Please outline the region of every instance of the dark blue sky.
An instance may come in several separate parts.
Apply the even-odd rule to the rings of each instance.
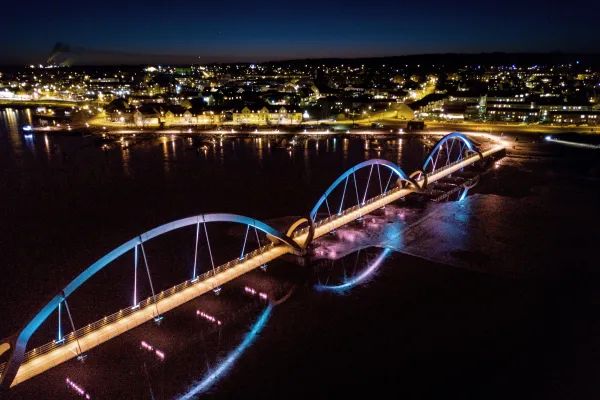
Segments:
[[[0,25],[0,64],[44,63],[56,41],[95,50],[110,51],[114,53],[80,55],[75,62],[133,63],[166,62],[166,58],[158,55],[173,55],[170,62],[260,61],[277,59],[331,57],[353,57],[452,52],[532,51],[595,52],[600,51],[599,1],[588,0],[568,2],[554,0],[458,1],[369,1],[311,0],[287,2],[279,1],[248,0],[171,2],[163,0],[109,2],[103,1],[35,1],[24,3],[15,2],[3,7],[3,21]]]

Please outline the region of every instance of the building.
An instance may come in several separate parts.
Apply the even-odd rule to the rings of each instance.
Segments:
[[[240,110],[235,110],[232,114],[232,119],[234,123],[254,125],[267,125],[290,124],[298,124],[302,122],[302,111],[294,109],[289,109],[284,106],[279,107],[267,106],[251,107],[253,106],[246,106]]]
[[[547,122],[554,124],[575,125],[581,125],[596,126],[600,124],[600,111],[549,111],[547,117]]]
[[[160,114],[158,110],[154,108],[146,107],[141,107],[133,113],[133,121],[135,125],[140,127],[155,126],[159,126],[160,120]]]

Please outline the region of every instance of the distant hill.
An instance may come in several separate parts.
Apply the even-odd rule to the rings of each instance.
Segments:
[[[514,53],[495,52],[491,53],[455,53],[410,55],[346,59],[342,58],[307,59],[273,61],[261,64],[302,65],[336,65],[343,64],[352,66],[391,65],[389,66],[415,67],[419,65],[423,68],[435,66],[434,68],[443,67],[454,67],[479,65],[483,66],[492,65],[540,65],[573,64],[579,61],[581,65],[600,65],[600,53],[563,53],[559,52],[545,53]]]

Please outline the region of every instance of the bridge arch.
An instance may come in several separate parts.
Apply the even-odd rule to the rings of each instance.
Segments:
[[[420,188],[419,187],[415,180],[411,178],[397,165],[389,161],[382,159],[371,159],[360,163],[349,169],[334,181],[317,202],[310,213],[310,217],[313,221],[319,209],[333,191],[339,185],[346,179],[352,175],[358,170],[370,166],[379,165],[384,166],[391,170],[392,173],[397,175],[399,181],[404,182],[409,185],[412,185],[416,188]]]
[[[461,133],[457,132],[453,132],[441,138],[434,146],[427,157],[425,161],[423,166],[422,171],[426,171],[429,164],[433,165],[433,170],[436,170],[436,162],[443,147],[446,143],[446,146],[449,141],[452,141],[452,146],[454,146],[454,141],[458,140],[463,143],[458,145],[463,146],[459,148],[479,154],[480,159],[484,158],[480,152],[467,136]],[[452,148],[448,148],[450,152]],[[459,152],[463,152],[460,149]],[[462,158],[462,153],[460,155]]]
[[[310,216],[307,218],[303,217],[299,219],[290,226],[287,231],[286,235],[291,238],[294,238],[294,235],[300,226],[304,224],[308,224],[307,236],[303,243],[298,245],[304,250],[311,244],[314,237],[315,229],[315,225],[313,220]]]
[[[221,222],[228,222],[244,224],[259,230],[271,237],[290,247],[294,253],[298,254],[303,250],[295,241],[263,222],[252,218],[234,214],[217,213],[213,214],[203,214],[173,221],[150,230],[126,242],[105,255],[82,272],[68,284],[34,316],[16,336],[12,345],[2,347],[3,352],[9,352],[9,358],[5,369],[0,377],[0,390],[8,390],[14,379],[24,358],[28,341],[41,325],[57,308],[60,303],[99,271],[116,259],[139,245],[168,232],[185,227],[202,223]]]
[[[422,176],[423,180],[423,181],[420,186],[420,190],[426,188],[428,183],[427,174],[425,174],[423,170],[417,170],[410,174],[410,178],[416,180],[414,181],[418,181]]]

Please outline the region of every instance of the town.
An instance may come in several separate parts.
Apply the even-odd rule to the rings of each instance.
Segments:
[[[297,60],[276,62],[171,66],[154,66],[87,67],[56,64],[28,66],[24,68],[4,68],[0,73],[0,105],[35,105],[34,125],[45,127],[59,126],[65,120],[69,127],[92,126],[110,130],[120,128],[157,129],[173,127],[212,129],[229,125],[255,129],[267,127],[298,128],[336,124],[353,127],[362,126],[378,127],[382,124],[410,125],[411,121],[440,127],[456,124],[511,125],[525,129],[534,127],[585,128],[591,132],[600,121],[600,72],[595,61],[572,55],[533,55],[485,54],[479,55],[446,55],[356,59]]]

